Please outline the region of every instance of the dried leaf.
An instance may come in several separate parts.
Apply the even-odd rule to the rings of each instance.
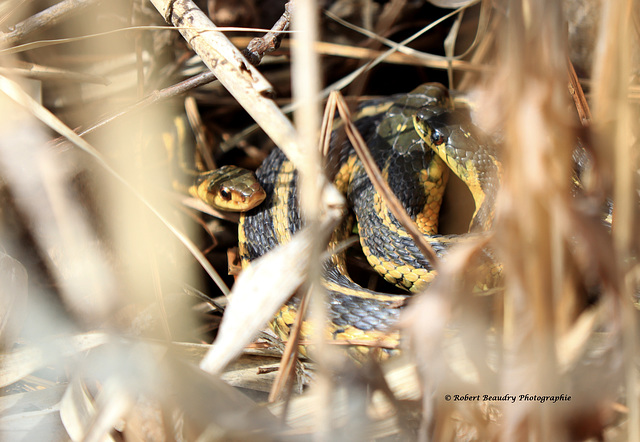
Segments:
[[[54,364],[59,362],[59,358],[72,355],[85,350],[96,347],[105,343],[107,339],[107,335],[103,333],[89,333],[71,338],[66,337],[57,339],[46,343],[46,345],[25,347],[5,354],[0,354],[0,386],[6,386],[21,379],[48,364]]]
[[[61,403],[60,408],[60,416],[64,426],[71,440],[76,441],[83,440],[86,433],[86,427],[93,417],[95,413],[94,399],[90,394],[81,378],[76,377],[68,386]],[[108,440],[113,441],[109,436]]]
[[[68,436],[59,417],[60,402],[66,387],[52,387],[42,390],[38,390],[25,393],[9,395],[0,398],[0,439],[6,441],[33,440],[65,440]]]
[[[211,373],[218,373],[233,359],[240,354],[246,345],[251,342],[256,335],[275,315],[278,310],[304,282],[308,271],[310,246],[319,233],[306,227],[293,237],[290,242],[279,246],[268,254],[252,262],[251,266],[242,272],[235,283],[218,336],[211,349],[201,362],[200,367]]]

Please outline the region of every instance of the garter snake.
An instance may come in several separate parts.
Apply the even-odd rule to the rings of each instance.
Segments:
[[[366,141],[374,159],[390,187],[423,234],[427,236],[437,255],[443,256],[457,236],[437,236],[438,214],[450,167],[470,188],[476,201],[477,209],[472,226],[479,229],[490,227],[493,199],[490,195],[498,183],[496,159],[484,144],[486,140],[480,135],[473,135],[460,111],[455,110],[447,89],[438,84],[427,84],[391,100],[379,100],[363,103],[354,122]],[[435,276],[433,267],[422,254],[409,235],[388,209],[382,197],[374,189],[351,144],[347,141],[341,142],[334,131],[326,163],[337,188],[346,194],[349,205],[355,215],[362,249],[368,261],[384,279],[410,292],[416,292],[427,286]],[[393,326],[409,295],[381,293],[362,288],[347,275],[343,255],[335,255],[324,265],[325,285],[329,294],[331,323],[329,332],[334,340],[362,343],[376,343],[383,346],[395,346],[399,338]],[[255,173],[267,196],[263,204],[241,215],[239,229],[240,256],[244,267],[279,244],[288,242],[302,226],[297,197],[297,173],[284,154],[275,148]],[[282,337],[287,338],[301,300],[295,295],[279,312],[271,327]],[[338,239],[344,237],[347,227],[335,235]]]
[[[354,123],[362,135],[385,179],[410,216],[428,240],[439,257],[445,257],[450,246],[459,242],[465,235],[437,235],[438,215],[448,174],[452,171],[466,184],[474,199],[476,208],[469,231],[482,231],[491,229],[496,195],[501,179],[501,165],[490,138],[474,125],[466,109],[455,109],[447,90],[441,85],[425,84],[406,94],[363,103],[356,114]],[[417,292],[429,284],[435,276],[434,268],[424,257],[402,226],[389,211],[382,197],[376,192],[351,144],[341,140],[334,131],[327,159],[327,173],[346,196],[357,221],[358,232],[363,252],[373,268],[388,281],[410,292]],[[364,289],[350,279],[347,273],[343,255],[334,255],[324,265],[325,285],[329,295],[330,324],[328,331],[333,339],[351,344],[360,352],[366,346],[397,347],[399,335],[395,327],[401,309],[410,299],[410,294],[387,294]],[[267,195],[264,203],[242,214],[240,218],[239,233],[240,256],[244,267],[278,245],[287,242],[302,226],[297,197],[297,175],[293,166],[279,149],[274,149],[255,174]],[[300,299],[296,294],[279,312],[270,326],[284,339],[288,338],[300,304]],[[490,250],[483,250],[489,263],[481,289],[499,286],[502,267],[490,255]],[[335,233],[334,242],[344,238],[349,232],[349,223]],[[578,172],[583,169],[586,160],[574,160]],[[308,332],[303,324],[303,339]],[[581,181],[577,172],[574,182]]]

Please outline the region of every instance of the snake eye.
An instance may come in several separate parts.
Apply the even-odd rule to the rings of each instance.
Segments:
[[[231,198],[231,190],[226,187],[222,187],[224,188],[221,188],[219,193],[222,199],[229,201]]]
[[[437,130],[433,130],[431,134],[431,141],[435,146],[441,145],[444,141],[444,135],[440,132]]]

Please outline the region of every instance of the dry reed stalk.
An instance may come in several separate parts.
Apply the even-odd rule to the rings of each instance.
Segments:
[[[637,285],[633,284],[628,263],[631,256],[637,254],[638,218],[638,198],[637,191],[639,184],[637,175],[640,164],[640,150],[636,126],[639,116],[637,105],[632,106],[629,99],[632,62],[637,48],[631,44],[639,42],[638,28],[633,26],[634,12],[639,5],[633,1],[615,1],[602,6],[604,11],[601,22],[593,74],[593,112],[598,137],[597,152],[613,178],[612,182],[615,213],[612,229],[620,275],[624,275],[621,284],[623,314],[622,318],[626,388],[628,413],[628,440],[640,439],[640,407],[637,399],[640,395],[638,371],[635,361],[638,347],[638,329],[636,308],[628,301],[637,296]],[[633,68],[638,69],[637,63]]]
[[[323,268],[321,256],[326,247],[332,230],[321,230],[322,222],[331,211],[341,210],[342,202],[339,208],[328,206],[332,202],[326,197],[337,190],[328,182],[320,166],[322,162],[319,135],[321,126],[321,95],[320,62],[319,55],[313,50],[318,37],[318,5],[314,0],[302,2],[296,2],[293,7],[292,22],[296,44],[292,49],[292,94],[295,105],[294,118],[298,134],[298,142],[306,157],[305,163],[298,170],[300,178],[300,187],[301,211],[306,227],[319,233],[313,240],[310,250],[310,263],[309,272],[305,285],[308,289],[310,320],[313,331],[311,336],[318,365],[318,377],[314,386],[315,392],[318,402],[315,412],[317,416],[314,431],[319,440],[331,440],[335,435],[334,423],[337,416],[333,412],[331,405],[335,394],[335,384],[332,379],[332,369],[339,361],[339,354],[327,344],[324,331],[328,320],[327,294],[322,285]]]
[[[496,74],[487,78],[476,113],[487,128],[504,127],[503,178],[495,222],[495,239],[489,243],[504,266],[505,282],[504,301],[498,294],[494,306],[504,310],[504,318],[487,316],[469,306],[477,303],[469,295],[469,287],[457,287],[446,280],[471,279],[469,271],[477,265],[460,251],[449,256],[439,277],[422,299],[416,300],[405,319],[424,385],[422,440],[448,438],[457,433],[452,417],[462,415],[481,437],[499,440],[570,440],[601,435],[614,413],[610,403],[617,395],[620,354],[620,310],[631,311],[632,304],[620,305],[621,274],[605,229],[600,224],[598,210],[584,211],[580,199],[571,197],[570,180],[576,126],[567,112],[567,68],[560,6],[554,2],[508,1],[508,15],[495,35],[499,49]],[[471,395],[489,390],[498,395],[518,391],[537,394],[573,395],[574,402],[553,408],[533,402],[488,405],[499,412],[500,427],[495,427],[475,404],[450,404],[440,398],[461,381],[447,371],[453,363],[446,361],[447,333],[451,326],[460,335],[470,363],[471,382],[464,387]],[[612,359],[600,369],[583,369],[580,365],[592,363],[586,349],[595,347]],[[587,305],[585,287],[595,284],[600,292],[597,307]],[[627,74],[623,73],[614,82],[620,86],[619,103],[627,103]],[[623,149],[627,173],[637,167],[633,151]],[[499,348],[487,347],[488,329],[498,333]],[[618,121],[615,111],[601,113],[624,127],[628,113]],[[589,381],[584,377],[599,376],[597,391],[587,391]],[[634,206],[626,192],[619,202],[627,209]],[[490,372],[484,366],[493,353],[497,359]],[[604,331],[603,342],[595,344],[596,330]],[[607,60],[610,71],[620,73],[614,60]],[[634,329],[634,321],[627,316],[627,333]],[[628,137],[620,140],[625,149],[632,148]],[[628,367],[626,372],[635,379],[637,369]],[[629,236],[618,240],[628,250]],[[635,186],[628,181],[623,186],[627,192]],[[627,16],[618,11],[615,19],[622,20]],[[634,353],[628,343],[627,357]],[[609,101],[609,90],[602,95]]]
[[[506,139],[504,154],[505,179],[497,221],[505,234],[500,240],[501,256],[505,264],[507,305],[513,307],[505,311],[505,342],[507,357],[503,385],[506,390],[530,391],[536,394],[560,394],[562,387],[558,371],[555,341],[559,332],[557,324],[561,299],[565,296],[567,268],[565,262],[568,253],[563,242],[562,222],[558,217],[567,216],[562,209],[570,204],[569,179],[571,164],[572,136],[567,130],[570,126],[560,119],[566,109],[565,88],[566,68],[562,34],[562,13],[558,2],[523,3],[514,0],[510,5],[510,15],[505,36],[504,61],[501,87],[505,92],[499,101],[508,109],[505,125]],[[505,410],[506,429],[503,440],[530,436],[542,441],[558,437],[565,430],[548,407],[528,406]],[[529,374],[515,374],[522,369]]]
[[[617,272],[607,261],[612,255],[606,239],[601,247],[594,247],[606,233],[597,225],[590,227],[587,214],[578,219],[568,179],[575,136],[573,125],[566,115],[566,70],[561,12],[557,6],[511,2],[509,40],[505,52],[505,73],[497,76],[503,80],[492,89],[506,110],[505,179],[498,221],[506,234],[499,240],[506,273],[505,328],[507,359],[505,384],[540,392],[547,391],[559,394],[566,388],[565,375],[558,363],[558,342],[572,330],[585,307],[582,268],[576,275],[574,266],[584,266],[584,258],[572,243],[577,242],[588,250],[589,267],[598,269],[598,274],[603,277],[599,302],[605,305],[617,303],[616,289]],[[517,437],[569,439],[600,433],[612,411],[607,409],[607,401],[615,397],[616,382],[611,382],[611,374],[600,373],[603,377],[598,393],[586,393],[576,383],[571,393],[575,402],[555,413],[548,407],[531,405],[518,409],[505,408],[508,430],[502,435],[505,441]],[[616,322],[620,320],[614,310],[600,318],[610,331],[609,343],[617,342]],[[574,427],[571,422],[591,418],[591,425]],[[619,357],[613,344],[613,358]]]

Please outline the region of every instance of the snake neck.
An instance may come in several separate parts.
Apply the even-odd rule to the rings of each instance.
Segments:
[[[488,231],[492,226],[496,196],[500,186],[501,178],[501,165],[495,148],[489,136],[472,123],[469,113],[464,110],[456,110],[428,107],[424,107],[418,111],[414,117],[414,126],[416,131],[425,142],[449,167],[468,187],[474,199],[476,208],[470,227],[470,231]]]
[[[239,254],[243,268],[248,266],[250,262],[260,257],[280,244],[284,244],[290,241],[291,237],[300,229],[302,224],[297,197],[297,174],[292,164],[280,149],[274,149],[261,166],[256,172],[256,177],[266,194],[266,198],[260,206],[241,214],[238,231],[239,239]]]

